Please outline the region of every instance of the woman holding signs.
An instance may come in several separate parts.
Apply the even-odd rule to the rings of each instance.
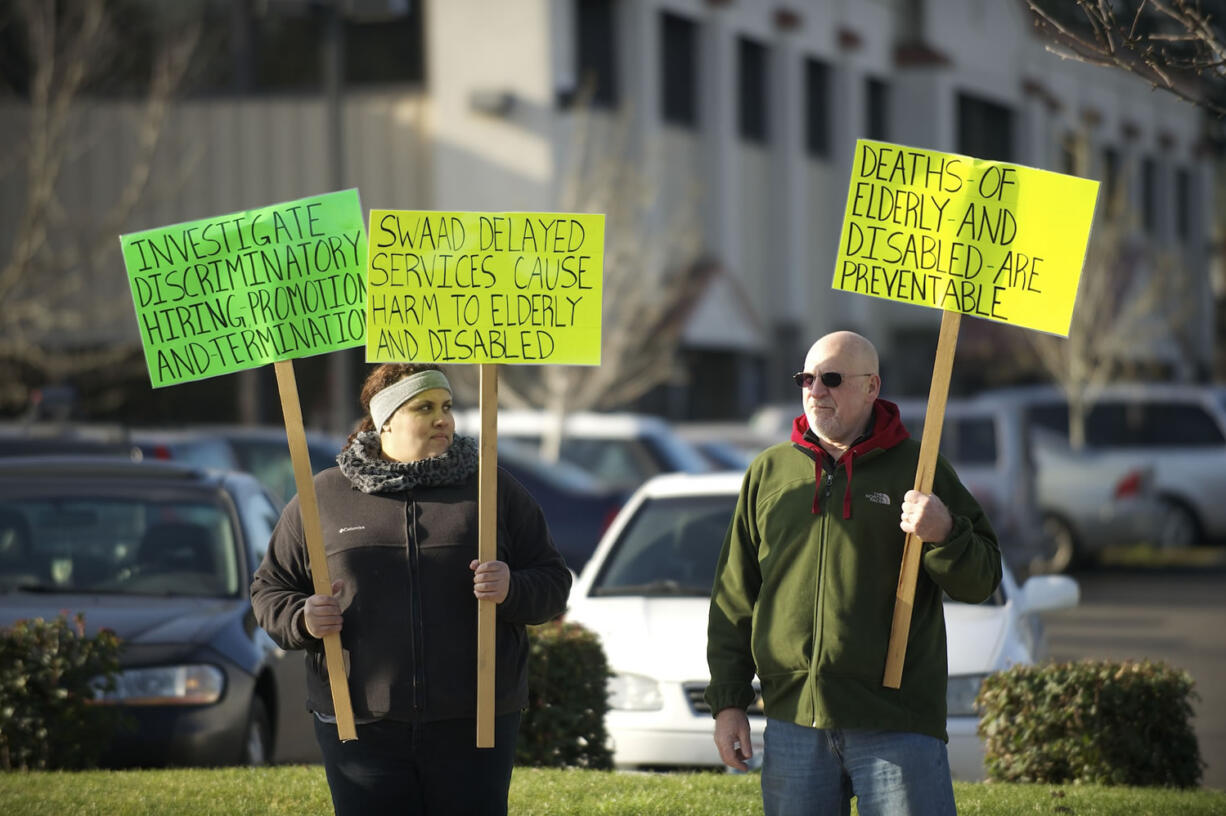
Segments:
[[[297,497],[285,509],[251,588],[257,621],[282,648],[307,650],[308,709],[312,710],[336,814],[505,814],[520,712],[527,705],[527,625],[546,621],[563,612],[572,577],[554,546],[538,503],[506,471],[497,471],[497,559],[478,564],[478,448],[473,438],[455,435],[450,383],[436,365],[391,363],[373,369],[360,394],[366,416],[333,467],[314,478],[333,594],[314,595]],[[473,597],[497,603],[495,714],[495,748],[475,748],[477,606]],[[321,638],[337,631],[341,635],[358,740],[338,741]]]

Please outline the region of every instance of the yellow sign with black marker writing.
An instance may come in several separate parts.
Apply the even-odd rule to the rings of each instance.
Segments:
[[[833,283],[835,289],[948,310],[1067,337],[1088,241],[1099,183],[1091,180],[1013,164],[862,139],[857,142]]]
[[[604,220],[601,214],[376,210],[370,211],[367,277],[367,362],[404,361],[479,364],[600,364]]]

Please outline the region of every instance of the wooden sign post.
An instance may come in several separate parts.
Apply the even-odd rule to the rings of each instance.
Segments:
[[[480,432],[478,561],[497,560],[497,366],[503,364],[600,365],[604,220],[603,214],[460,212],[371,210],[369,220],[366,360],[373,363],[406,361],[480,365]],[[496,603],[478,599],[476,642],[476,747],[494,747]]]
[[[1097,196],[1098,182],[1017,165],[861,139],[856,147],[833,285],[835,289],[940,309],[943,314],[915,482],[917,491],[931,493],[961,314],[1067,336]],[[909,533],[904,543],[883,681],[886,687],[900,688],[923,542]]]
[[[323,541],[316,496],[292,361],[285,360],[274,363],[302,519],[314,592],[323,595],[331,595],[331,583]],[[340,635],[332,632],[323,638],[329,681],[340,741],[357,740],[355,724],[347,682],[336,682],[334,678],[347,678]]]
[[[931,493],[948,392],[961,317],[961,313],[945,311],[942,319],[918,463],[914,489],[923,493]],[[888,687],[899,689],[906,648],[923,543],[914,533],[907,533],[905,540],[894,609],[883,684]]]
[[[367,244],[358,192],[351,189],[186,223],[119,236],[152,385],[158,387],[207,378],[273,363],[277,378],[315,593],[330,594],[331,589],[292,359],[356,346],[365,343],[365,280]],[[325,655],[340,740],[357,739],[340,639],[334,634],[324,637]]]
[[[497,366],[483,363],[480,367],[480,408],[481,426],[479,470],[479,513],[478,531],[479,561],[483,563],[497,559]],[[477,667],[476,748],[493,748],[495,743],[494,728],[495,663],[496,653],[495,629],[496,625],[496,603],[488,600],[479,600],[477,628]]]

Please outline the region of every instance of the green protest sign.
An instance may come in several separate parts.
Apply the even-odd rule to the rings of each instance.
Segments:
[[[215,376],[267,364],[365,344],[366,266],[367,244],[358,190],[351,189],[119,236],[152,385],[158,387]]]

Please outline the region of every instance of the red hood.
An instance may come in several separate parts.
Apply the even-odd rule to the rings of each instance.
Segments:
[[[843,464],[847,472],[847,488],[844,495],[843,512],[844,518],[851,518],[851,483],[855,458],[875,449],[887,450],[911,436],[902,423],[897,405],[887,400],[877,399],[873,406],[873,430],[870,436],[851,447],[840,456],[837,462]],[[817,455],[815,470],[816,487],[813,508],[814,515],[821,512],[820,495],[822,459],[826,454],[819,444],[805,435],[810,430],[806,416],[803,412],[793,422],[791,441],[814,451]]]

